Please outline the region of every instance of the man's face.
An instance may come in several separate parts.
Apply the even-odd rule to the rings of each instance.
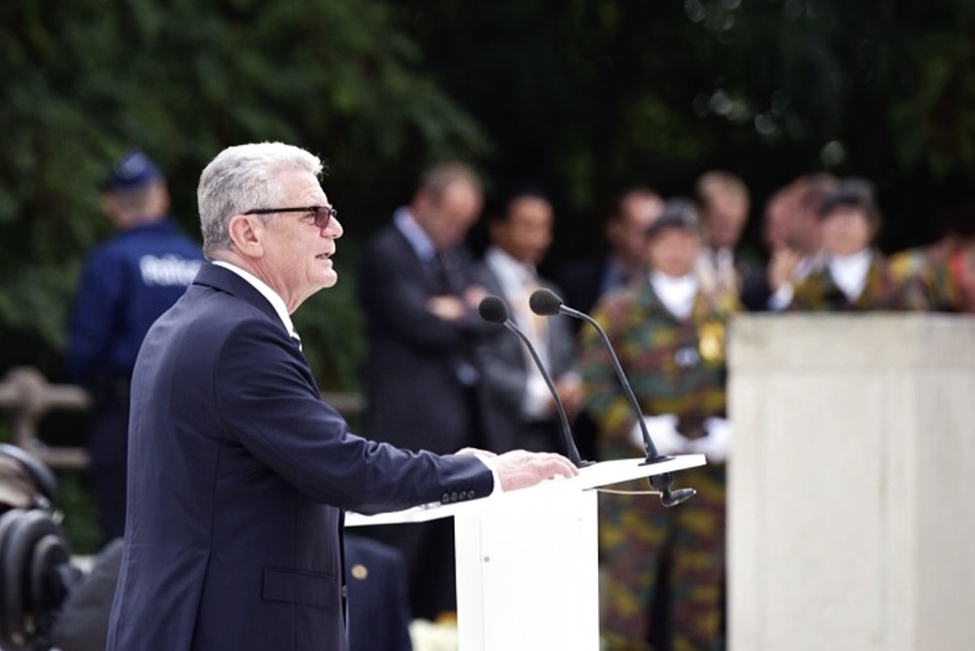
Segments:
[[[871,221],[863,210],[854,206],[837,206],[821,219],[821,232],[823,249],[828,253],[836,255],[850,255],[861,251],[869,247],[874,235],[875,228]]]
[[[821,246],[821,225],[817,207],[810,205],[799,207],[790,223],[788,238],[789,245],[798,251],[808,255],[817,252]]]
[[[491,240],[503,250],[520,262],[537,266],[543,259],[551,243],[552,236],[553,211],[549,202],[539,197],[523,197],[514,200],[510,206],[506,220],[491,223]]]
[[[668,226],[663,228],[646,240],[646,250],[649,263],[651,268],[671,277],[678,278],[689,274],[693,269],[700,251],[701,239],[698,234],[685,228]]]
[[[776,251],[789,245],[789,236],[791,215],[790,210],[792,206],[785,195],[771,199],[766,206],[763,224],[763,240],[769,251]]]
[[[263,256],[255,263],[262,278],[283,297],[290,312],[311,295],[324,288],[334,286],[339,276],[333,267],[332,257],[336,249],[335,240],[342,236],[343,228],[334,216],[324,229],[316,227],[313,213],[286,212],[276,214],[264,225],[263,242]],[[283,173],[282,181],[286,190],[279,207],[310,206],[331,206],[316,177],[308,172],[293,170]]]
[[[431,239],[438,250],[446,250],[462,242],[479,215],[481,207],[481,196],[479,191],[469,183],[462,181],[456,181],[446,187],[439,197],[434,196],[428,192],[420,191],[411,205],[412,215]]]
[[[713,249],[733,248],[739,240],[747,219],[747,215],[749,206],[746,200],[735,193],[727,191],[716,191],[702,210],[702,218],[708,243]]]
[[[621,211],[618,218],[609,223],[607,229],[607,237],[614,250],[625,260],[636,262],[643,259],[645,252],[645,234],[647,230],[663,209],[663,200],[654,195],[640,194],[624,198],[620,207]]]

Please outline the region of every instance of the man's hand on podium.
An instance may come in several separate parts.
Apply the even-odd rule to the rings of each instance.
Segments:
[[[475,448],[463,448],[456,453],[475,455],[490,468],[499,484],[501,492],[529,487],[546,480],[558,477],[572,477],[578,475],[578,470],[570,460],[560,454],[544,452],[540,453],[521,450],[510,451],[499,455],[493,452]],[[496,485],[494,493],[499,492]]]
[[[503,491],[509,491],[532,486],[542,481],[556,477],[572,477],[578,475],[578,469],[564,456],[554,453],[537,453],[520,450],[515,450],[497,456],[494,461]]]

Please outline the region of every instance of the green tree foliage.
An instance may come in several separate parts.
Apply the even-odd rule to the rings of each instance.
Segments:
[[[455,155],[481,165],[491,192],[511,183],[537,182],[552,192],[560,216],[554,257],[591,251],[602,241],[601,218],[616,191],[632,183],[649,184],[668,194],[687,193],[699,172],[718,165],[742,174],[756,196],[750,235],[754,246],[763,199],[799,173],[822,169],[865,176],[877,182],[887,219],[883,243],[890,250],[935,237],[937,210],[951,192],[971,186],[975,160],[975,5],[965,0],[885,0],[855,3],[833,0],[699,0],[640,2],[625,0],[499,0],[495,2],[323,0],[260,2],[252,0],[133,0],[121,4],[68,0],[56,3],[0,3],[0,125],[4,126],[5,154],[0,161],[0,274],[0,370],[12,363],[38,363],[49,371],[58,367],[65,317],[82,253],[110,231],[98,210],[97,187],[107,163],[126,146],[142,146],[167,172],[174,197],[174,214],[195,233],[195,187],[200,169],[223,145],[282,138],[323,154],[331,169],[324,186],[339,210],[347,233],[338,247],[339,288],[319,294],[297,317],[317,373],[327,388],[351,387],[362,338],[352,294],[356,245],[408,197],[420,167],[434,159]]]
[[[484,124],[497,146],[486,168],[494,179],[530,179],[546,184],[561,202],[559,244],[584,251],[602,239],[601,218],[613,196],[625,185],[644,182],[669,194],[687,194],[696,175],[717,165],[742,174],[756,198],[750,235],[755,242],[763,199],[780,185],[805,172],[822,170],[866,176],[877,183],[888,219],[883,240],[889,249],[914,244],[937,234],[934,216],[949,196],[972,182],[975,164],[975,50],[969,35],[975,32],[975,5],[963,0],[908,0],[855,3],[833,0],[687,0],[668,2],[523,0],[519,2],[467,3],[435,0],[416,13],[415,28],[445,87]]]
[[[223,146],[257,140],[286,140],[321,154],[334,171],[325,181],[326,191],[341,210],[348,237],[339,245],[339,266],[354,248],[355,233],[365,230],[359,214],[378,213],[389,171],[406,165],[402,178],[411,181],[419,164],[443,155],[476,157],[488,147],[482,130],[422,70],[420,48],[398,25],[388,4],[350,0],[289,0],[272,3],[238,0],[203,3],[181,0],[114,3],[70,0],[57,3],[12,2],[0,4],[1,121],[5,135],[5,151],[0,163],[0,271],[5,281],[0,293],[1,368],[14,363],[34,363],[57,376],[67,312],[83,253],[111,231],[99,211],[98,186],[108,165],[125,147],[140,146],[165,169],[174,201],[173,212],[189,232],[196,234],[195,189],[200,170]],[[354,381],[352,370],[362,342],[348,288],[318,297],[313,308],[333,325],[312,327],[305,346],[327,383],[340,387]]]

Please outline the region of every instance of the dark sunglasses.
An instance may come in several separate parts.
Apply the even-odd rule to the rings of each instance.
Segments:
[[[306,207],[277,208],[259,209],[252,209],[242,214],[249,215],[257,215],[281,213],[292,213],[297,212],[314,214],[314,225],[321,229],[325,229],[333,217],[337,217],[337,210],[330,206],[310,206]]]

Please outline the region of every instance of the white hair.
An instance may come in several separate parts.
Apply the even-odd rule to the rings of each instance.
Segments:
[[[279,142],[263,142],[228,147],[219,153],[206,167],[201,174],[197,194],[203,242],[203,251],[207,258],[212,258],[214,252],[228,248],[230,244],[229,223],[233,216],[254,209],[273,207],[284,196],[285,188],[281,181],[281,172],[298,169],[306,171],[320,178],[323,165],[318,157],[301,148]]]

